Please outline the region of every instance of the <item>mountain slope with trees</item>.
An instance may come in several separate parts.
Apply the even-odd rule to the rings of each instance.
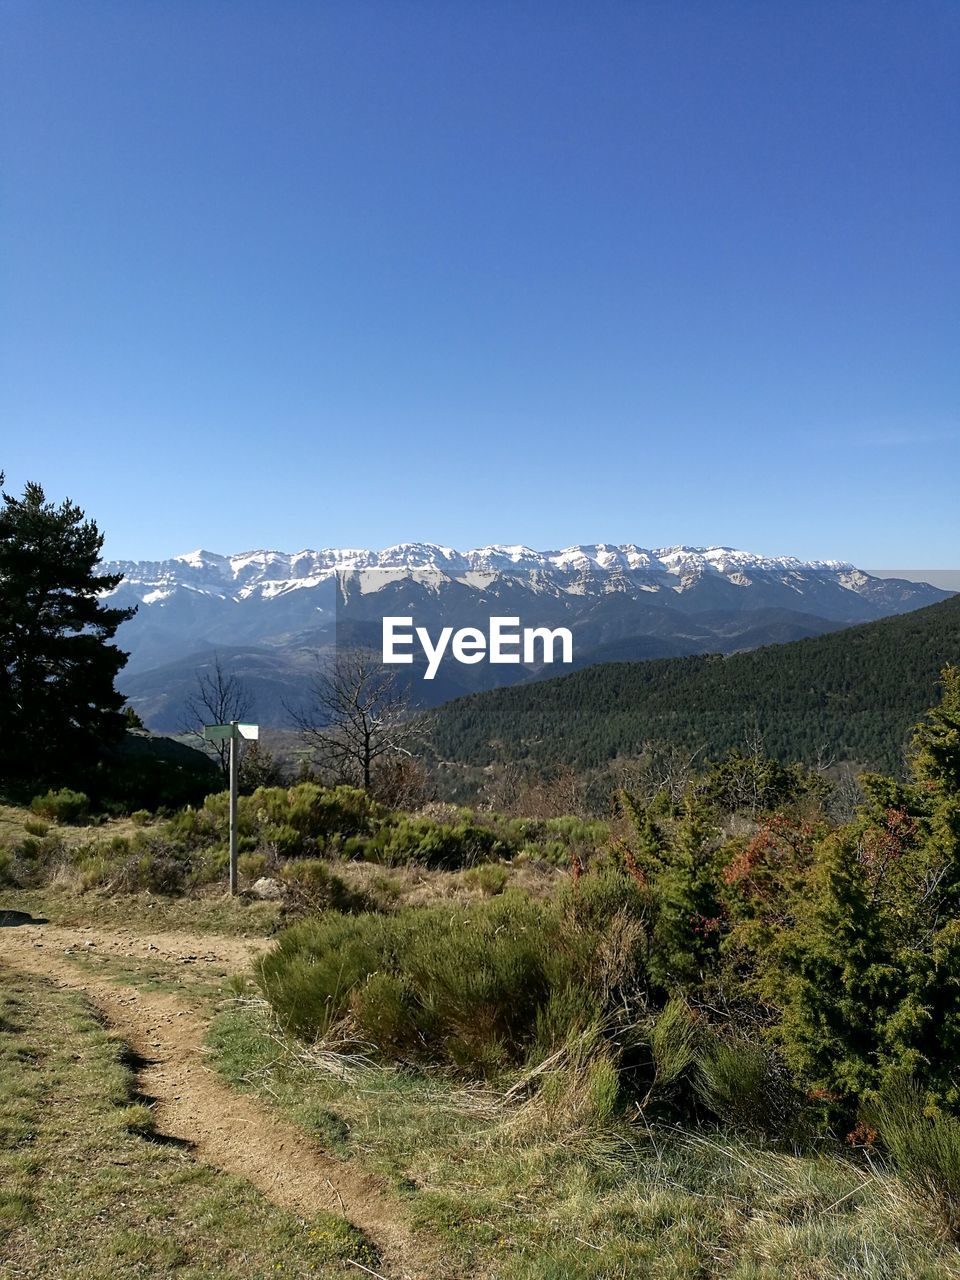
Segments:
[[[761,739],[766,754],[784,761],[838,760],[900,773],[909,730],[933,696],[941,668],[960,659],[960,596],[911,613],[849,628],[831,634],[728,656],[708,655],[634,663],[603,664],[559,678],[475,695],[451,702],[434,713],[431,726],[433,749],[440,759],[475,765],[521,760],[537,765],[567,764],[579,768],[600,767],[615,758],[638,755],[651,743],[675,746],[712,757]]]

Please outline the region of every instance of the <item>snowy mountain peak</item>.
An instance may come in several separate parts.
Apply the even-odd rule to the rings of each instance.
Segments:
[[[193,568],[201,568],[211,565],[224,565],[229,563],[230,558],[219,554],[202,549],[199,549],[173,557],[173,559]]]
[[[691,574],[714,574],[730,579],[751,572],[857,574],[854,565],[839,561],[804,561],[791,557],[770,557],[723,546],[700,547],[684,545],[647,549],[634,544],[585,544],[541,552],[522,544],[492,544],[464,551],[431,542],[404,542],[377,551],[353,548],[303,549],[292,554],[263,548],[230,555],[199,549],[154,562],[113,561],[103,566],[107,571],[123,573],[127,584],[142,584],[153,592],[176,584],[202,590],[227,593],[270,583],[274,595],[281,583],[294,587],[343,571],[382,570],[415,572],[432,571],[454,575],[482,572],[556,572],[572,574],[595,571],[646,572],[682,579]]]
[[[403,542],[377,551],[361,548],[304,549],[291,553],[261,548],[227,556],[201,548],[157,562],[112,561],[103,565],[105,572],[122,575],[122,582],[112,595],[123,602],[169,609],[173,595],[238,602],[254,600],[270,601],[324,587],[342,574],[362,574],[359,589],[364,596],[408,579],[437,591],[452,581],[484,592],[497,579],[511,580],[533,594],[595,597],[618,593],[666,598],[689,597],[700,608],[721,607],[720,592],[775,594],[790,607],[825,611],[815,600],[826,588],[849,601],[858,597],[880,608],[893,589],[898,609],[912,599],[922,604],[940,596],[927,597],[903,584],[897,589],[842,560],[806,561],[787,556],[769,557],[731,547],[679,545],[649,549],[633,544],[582,544],[541,552],[522,544],[492,544],[464,551],[432,542]],[[835,601],[828,612],[845,616],[848,607]],[[723,608],[732,602],[725,594]]]
[[[112,561],[104,565],[105,571],[123,574],[127,585],[140,584],[148,591],[158,591],[176,585],[225,595],[269,584],[271,595],[286,587],[310,584],[343,571],[437,572],[443,574],[551,572],[565,574],[602,572],[663,574],[681,582],[691,575],[716,575],[733,581],[751,573],[819,573],[849,579],[848,587],[863,572],[850,563],[837,560],[806,561],[791,557],[769,557],[725,546],[702,547],[683,545],[647,549],[634,544],[584,544],[541,552],[522,544],[492,544],[464,551],[431,542],[404,542],[377,551],[359,548],[303,549],[293,553],[259,549],[227,556],[202,548],[154,562]]]

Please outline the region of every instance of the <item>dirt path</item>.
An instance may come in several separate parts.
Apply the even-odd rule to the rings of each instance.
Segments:
[[[253,953],[268,944],[218,936],[179,934],[140,935],[27,923],[0,929],[0,962],[80,991],[143,1060],[137,1083],[143,1094],[153,1100],[158,1132],[184,1141],[195,1158],[248,1180],[270,1199],[307,1217],[320,1209],[341,1213],[377,1245],[383,1258],[382,1271],[397,1280],[435,1280],[445,1274],[439,1259],[412,1238],[400,1208],[380,1182],[319,1151],[304,1135],[252,1099],[231,1089],[204,1063],[204,1021],[172,995],[142,991],[92,975],[71,963],[69,952],[93,945],[100,953],[204,964],[240,971],[248,966]]]

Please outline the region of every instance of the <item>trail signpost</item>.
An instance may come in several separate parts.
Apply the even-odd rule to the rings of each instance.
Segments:
[[[259,726],[234,721],[226,724],[204,726],[203,735],[205,741],[216,742],[229,741],[229,883],[231,895],[235,895],[238,890],[237,837],[237,808],[239,773],[239,741],[244,740],[257,740],[259,736]]]

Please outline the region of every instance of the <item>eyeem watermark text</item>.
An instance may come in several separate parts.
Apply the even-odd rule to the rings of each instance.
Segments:
[[[413,646],[417,641],[427,661],[424,679],[434,679],[446,651],[458,662],[471,665],[487,661],[494,664],[547,664],[556,661],[556,651],[559,644],[561,663],[572,663],[573,649],[572,633],[565,627],[551,629],[546,627],[520,628],[520,617],[490,617],[487,632],[474,627],[442,627],[435,643],[425,627],[414,627],[412,617],[382,617],[382,657],[385,664],[410,664],[414,662]]]

